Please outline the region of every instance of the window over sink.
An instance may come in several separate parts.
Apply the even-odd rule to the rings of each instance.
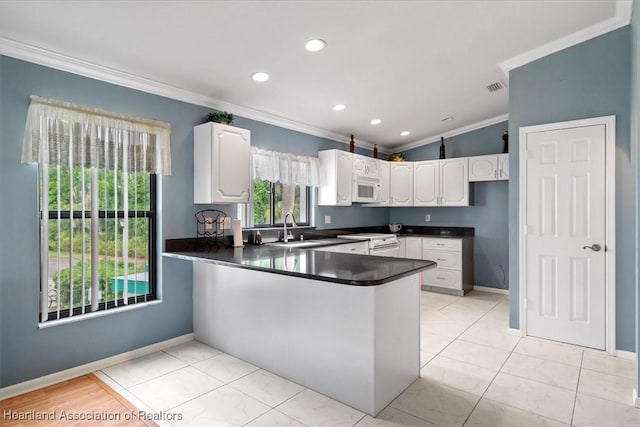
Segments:
[[[278,182],[275,183],[265,180],[254,179],[253,185],[251,209],[252,213],[251,217],[252,223],[248,226],[261,227],[281,226],[284,222],[284,217],[287,212],[292,212],[295,220],[298,225],[309,225],[310,199],[310,187],[307,186],[283,184]]]

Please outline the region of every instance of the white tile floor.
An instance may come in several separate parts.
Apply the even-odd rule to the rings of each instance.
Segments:
[[[502,295],[475,291],[462,298],[423,291],[421,299],[421,376],[375,418],[257,367],[195,341],[102,370],[97,374],[138,408],[148,412],[181,413],[182,420],[158,423],[162,425],[215,426],[478,426],[640,426],[640,410],[630,405],[636,370],[634,361],[611,357],[601,352],[533,338],[522,338],[508,327],[508,298]]]

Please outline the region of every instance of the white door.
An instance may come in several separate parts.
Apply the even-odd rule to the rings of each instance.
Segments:
[[[439,184],[439,170],[438,172],[439,163],[439,160],[429,161],[414,162],[414,206],[438,206]]]
[[[447,206],[469,206],[469,191],[468,168],[468,158],[463,157],[461,158],[455,158],[440,160],[440,205]]]
[[[524,251],[526,290],[526,334],[601,349],[605,349],[605,293],[605,124],[528,133],[521,141],[524,159],[526,183],[525,192],[526,213]]]
[[[413,164],[410,162],[390,162],[390,202],[391,206],[413,206]]]

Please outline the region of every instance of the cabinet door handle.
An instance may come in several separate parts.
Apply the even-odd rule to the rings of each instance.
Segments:
[[[440,261],[447,261],[444,259],[438,258],[435,260]]]
[[[446,278],[440,276],[436,276],[437,279],[440,280],[445,280]]]
[[[494,173],[494,176],[497,180],[498,176],[498,170],[496,169]]]

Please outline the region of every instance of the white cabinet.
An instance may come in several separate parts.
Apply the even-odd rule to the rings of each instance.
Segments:
[[[390,206],[413,206],[413,162],[390,162]]]
[[[323,206],[348,206],[352,204],[352,191],[353,157],[352,153],[339,150],[326,150],[319,152],[320,166],[320,173],[321,177],[318,192],[318,205]]]
[[[422,259],[435,261],[438,267],[422,272],[422,288],[426,290],[439,291],[463,295],[473,289],[473,237],[451,238],[424,237],[422,241]]]
[[[508,153],[503,154],[496,154],[490,155],[469,157],[469,181],[472,182],[484,181],[507,180],[509,176],[508,171]]]
[[[370,207],[388,207],[390,204],[390,162],[382,160],[376,160],[377,164],[379,180],[379,184],[376,197],[377,201],[373,203],[364,204],[363,206]]]
[[[508,180],[509,178],[509,156],[508,152],[503,154],[499,154],[498,157],[498,179],[504,180]]]
[[[315,250],[321,251],[341,253],[347,253],[363,255],[369,255],[369,250],[368,241],[358,241],[360,242],[349,243],[323,247],[316,248]]]
[[[248,203],[250,196],[250,131],[222,124],[209,122],[194,127],[194,203],[210,204],[241,203]]]
[[[378,179],[379,175],[378,168],[378,160],[374,158],[356,154],[353,154],[353,175],[373,179]]]
[[[404,258],[417,259],[422,259],[422,237],[403,237],[404,243]]]
[[[414,206],[438,206],[440,191],[440,185],[439,160],[433,160],[431,161],[426,161],[414,162]]]
[[[463,157],[461,158],[455,158],[439,160],[440,180],[440,206],[469,206],[469,192],[468,169],[468,158]]]
[[[468,158],[465,157],[461,158],[456,158],[428,161],[414,162],[414,184],[413,188],[414,196],[414,206],[469,206]]]

